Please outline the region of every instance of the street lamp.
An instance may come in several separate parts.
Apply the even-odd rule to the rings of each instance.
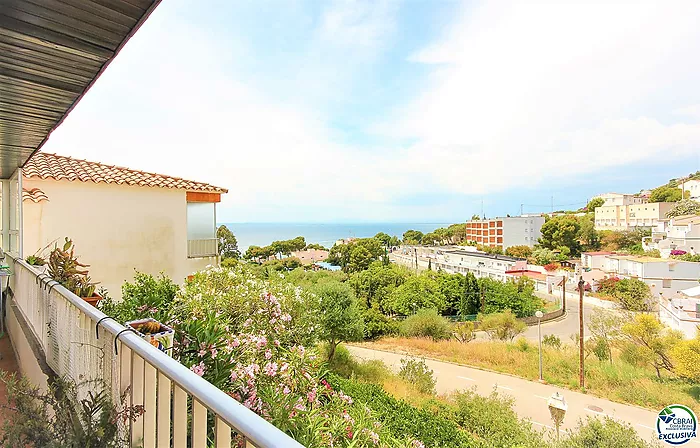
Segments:
[[[542,347],[541,324],[541,319],[544,315],[541,310],[537,310],[535,315],[538,319],[538,330],[539,352],[539,381],[542,382],[543,380],[543,368],[542,351]]]
[[[560,425],[562,424],[568,407],[563,397],[557,392],[555,392],[548,401],[548,406],[552,420],[554,423],[556,429],[557,439],[559,439],[559,433]]]

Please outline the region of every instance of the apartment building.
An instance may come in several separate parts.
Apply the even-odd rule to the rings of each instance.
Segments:
[[[595,209],[595,230],[632,230],[636,228],[643,228],[650,229],[656,227],[660,221],[666,218],[666,213],[672,209],[676,204],[672,202],[661,202],[657,203],[637,203],[622,205],[604,205]]]
[[[700,202],[700,180],[689,180],[677,186],[678,188],[690,193],[689,198]]]
[[[470,221],[466,223],[466,240],[474,242],[478,244],[486,245],[503,249],[517,245],[534,246],[541,235],[541,228],[545,221],[544,216],[528,216],[508,217]]]
[[[670,219],[660,220],[656,228],[652,230],[652,236],[643,238],[643,246],[645,250],[651,250],[656,249],[660,251],[662,258],[669,258],[672,250],[681,250],[691,254],[695,254],[700,253],[700,216],[683,216],[675,217]]]
[[[473,273],[477,277],[487,277],[502,281],[505,281],[508,277],[506,273],[508,271],[527,270],[527,263],[525,260],[501,255],[493,255],[479,252],[456,249],[445,251],[440,258],[435,261],[435,267],[451,273],[460,273],[465,274],[469,272]]]
[[[654,296],[662,293],[666,298],[675,295],[680,291],[697,285],[700,278],[700,263],[668,259],[670,260],[643,256],[608,255],[603,270],[610,275],[615,275],[622,278],[637,278],[648,284]]]
[[[593,197],[596,198],[600,198],[604,200],[604,206],[624,206],[628,205],[641,204],[646,202],[646,198],[642,195],[633,194],[611,193],[606,193]]]

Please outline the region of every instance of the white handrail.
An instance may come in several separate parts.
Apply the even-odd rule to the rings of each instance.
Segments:
[[[232,429],[260,448],[273,448],[280,447],[300,448],[304,447],[270,423],[244,406],[225,393],[172,358],[148,343],[125,327],[59,284],[53,284],[51,288],[92,321],[93,325],[97,324],[130,349],[159,372],[176,384],[224,422]],[[34,271],[23,259],[14,259],[16,269],[20,266],[37,277]],[[33,328],[35,332],[44,330]],[[15,291],[16,296],[22,291]]]

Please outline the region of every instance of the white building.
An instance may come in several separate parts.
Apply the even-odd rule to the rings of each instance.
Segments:
[[[690,339],[695,337],[700,329],[700,285],[695,287],[680,291],[678,297],[669,298],[660,300],[659,315],[661,321],[673,329],[680,330],[686,338]]]
[[[496,218],[492,219],[470,221],[466,223],[466,240],[487,246],[497,247],[504,250],[512,246],[522,245],[533,247],[541,236],[541,228],[545,221],[544,216],[539,215],[537,216],[525,216]]]
[[[690,193],[690,199],[696,200],[700,200],[700,180],[688,180],[678,186],[678,188]]]
[[[621,231],[639,228],[651,229],[657,226],[661,220],[666,219],[666,214],[677,204],[672,202],[662,202],[658,203],[639,203],[624,205],[604,205],[595,209],[595,230],[616,230]]]
[[[691,254],[695,254],[700,253],[700,216],[681,216],[659,221],[651,236],[643,238],[643,246],[645,250],[649,250],[658,249],[663,258],[668,258],[672,250],[682,250]]]
[[[605,260],[605,265],[602,270],[609,275],[615,275],[621,278],[637,278],[648,284],[654,296],[661,294],[665,297],[671,297],[676,295],[682,290],[697,286],[700,278],[700,263],[640,256],[622,255],[606,255]]]
[[[593,197],[596,198],[600,198],[605,200],[603,206],[624,206],[637,204],[641,204],[647,202],[646,198],[640,195],[634,194],[610,193],[606,193]]]

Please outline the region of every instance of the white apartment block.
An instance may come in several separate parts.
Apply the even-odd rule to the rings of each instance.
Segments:
[[[645,250],[659,249],[662,258],[668,258],[673,250],[682,250],[691,254],[696,254],[700,253],[700,216],[682,216],[669,219],[661,220],[652,232],[652,236],[643,238],[643,246]]]
[[[697,286],[700,278],[700,263],[668,259],[670,260],[643,256],[607,255],[605,258],[605,264],[602,270],[609,275],[615,275],[621,278],[637,278],[648,284],[654,296],[661,294],[665,297],[674,297],[682,290]]]
[[[689,180],[677,186],[678,188],[690,193],[690,199],[696,200],[700,200],[700,180]]]
[[[609,193],[605,193],[594,197],[595,198],[601,198],[605,200],[604,206],[624,206],[628,205],[641,204],[647,201],[645,197],[635,194]]]
[[[494,255],[471,251],[461,250],[444,251],[441,261],[439,258],[436,262],[436,267],[450,273],[461,273],[465,275],[469,272],[473,273],[477,278],[487,277],[502,281],[507,280],[506,272],[509,271],[519,269],[523,270],[527,268],[527,261],[501,255]]]
[[[661,202],[659,203],[641,203],[625,205],[604,205],[595,209],[595,230],[632,230],[636,228],[643,228],[650,229],[655,227],[659,224],[660,220],[665,219],[667,213],[677,204],[672,202]]]
[[[519,216],[517,217],[506,217],[482,220],[467,221],[466,226],[466,240],[487,246],[498,247],[504,250],[511,246],[522,245],[533,247],[537,242],[541,235],[541,228],[545,221],[544,216]]]

